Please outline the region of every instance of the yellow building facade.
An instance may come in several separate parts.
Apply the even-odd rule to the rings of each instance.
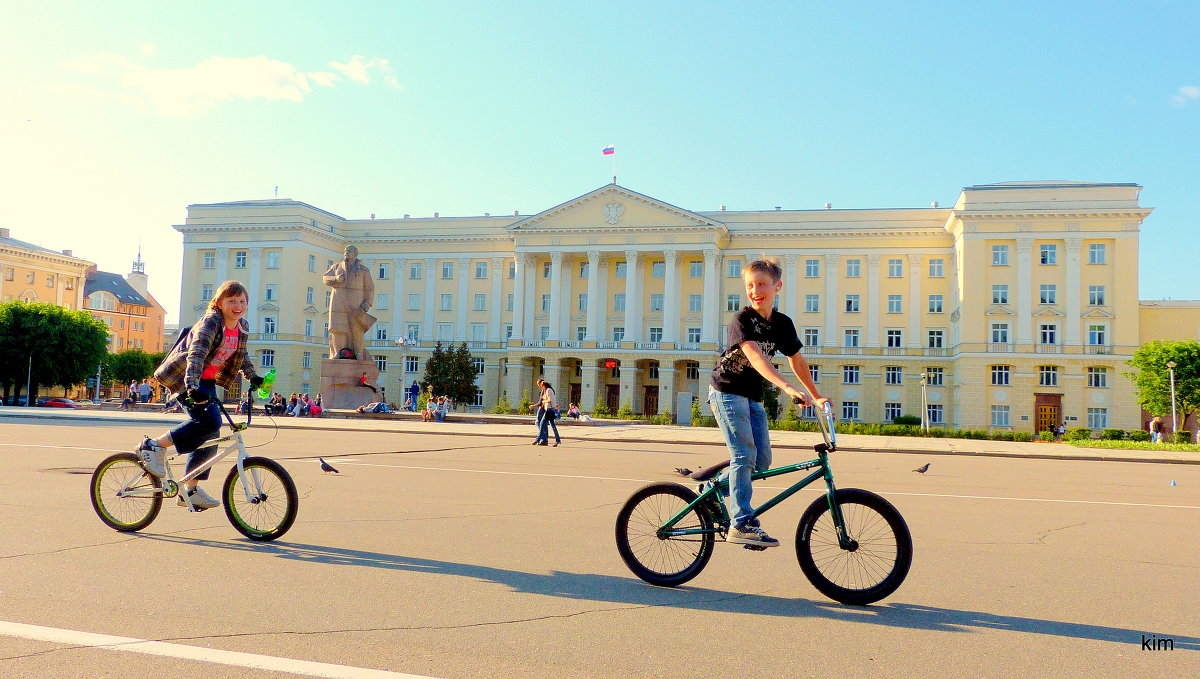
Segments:
[[[612,183],[534,215],[349,220],[298,201],[272,200],[190,205],[186,222],[175,227],[185,237],[180,323],[194,323],[221,282],[235,277],[251,290],[252,349],[259,363],[277,368],[279,392],[315,392],[325,348],[327,292],[320,275],[353,243],[376,276],[376,324],[367,338],[391,401],[404,401],[399,388],[421,378],[433,345],[467,343],[478,363],[476,408],[490,408],[503,395],[515,406],[541,375],[557,388],[561,400],[577,402],[588,412],[599,402],[640,412],[676,412],[704,393],[730,317],[745,304],[741,267],[764,256],[777,260],[785,272],[778,308],[794,320],[821,391],[835,400],[843,419],[877,423],[924,411],[933,424],[959,428],[1033,430],[1057,425],[1136,428],[1140,417],[1131,385],[1121,374],[1124,363],[1142,341],[1137,283],[1139,228],[1151,210],[1138,206],[1138,185],[1070,182],[1017,182],[966,187],[951,208],[728,211],[690,211]]]
[[[84,284],[89,267],[94,267],[93,263],[73,256],[72,250],[54,251],[12,237],[10,229],[0,227],[0,301],[13,301],[44,302],[75,310],[82,308],[84,296]]]

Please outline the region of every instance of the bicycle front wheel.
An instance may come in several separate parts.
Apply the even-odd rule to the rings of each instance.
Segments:
[[[251,497],[247,497],[242,478],[236,465],[232,468],[224,482],[222,497],[227,517],[235,529],[251,540],[258,541],[272,541],[284,535],[294,523],[298,510],[298,495],[294,482],[286,470],[275,461],[260,457],[248,457],[242,465]]]
[[[797,559],[804,574],[818,590],[835,601],[852,605],[866,605],[880,600],[894,592],[904,580],[910,568],[912,556],[912,544],[910,532],[903,518],[891,503],[876,494],[860,489],[840,489],[835,492],[835,500],[840,507],[852,545],[849,549],[841,547],[826,494],[818,498],[804,511],[797,529],[796,542]]]
[[[140,530],[152,523],[160,512],[163,499],[161,481],[143,469],[136,455],[129,453],[120,453],[111,456],[100,463],[92,475],[90,486],[91,503],[99,518],[109,527],[122,532],[132,532]]]
[[[693,508],[673,526],[673,530],[688,530],[705,531],[691,534],[661,537],[658,529],[698,497],[695,493],[682,485],[671,483],[657,483],[646,486],[633,494],[619,512],[616,522],[616,540],[619,553],[626,564],[635,575],[649,583],[661,586],[677,586],[692,579],[702,571],[711,557],[715,541],[712,518],[706,510]]]

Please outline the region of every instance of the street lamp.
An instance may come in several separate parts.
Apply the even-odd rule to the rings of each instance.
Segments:
[[[1174,436],[1177,430],[1175,389],[1174,372],[1173,370],[1177,363],[1173,361],[1168,361],[1166,365],[1168,367],[1170,379],[1171,404],[1172,416],[1172,436]]]

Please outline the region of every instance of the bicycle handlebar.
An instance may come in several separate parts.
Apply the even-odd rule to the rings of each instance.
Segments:
[[[823,437],[826,447],[829,452],[836,450],[836,430],[832,407],[829,401],[825,401],[816,411],[818,414],[817,421]],[[793,403],[800,406],[802,402],[801,398],[793,397]]]

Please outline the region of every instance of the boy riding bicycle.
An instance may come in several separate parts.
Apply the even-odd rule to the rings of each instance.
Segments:
[[[764,533],[753,514],[751,476],[754,471],[764,471],[770,468],[772,457],[766,411],[762,405],[764,378],[804,405],[815,404],[819,406],[829,400],[820,395],[812,379],[807,362],[800,353],[802,346],[791,318],[773,309],[774,300],[781,288],[781,268],[774,262],[759,259],[742,270],[745,288],[750,304],[735,314],[727,329],[727,337],[721,357],[711,374],[708,399],[731,454],[731,464],[722,477],[728,479],[733,511],[732,525],[726,537],[726,542],[763,547],[779,546],[779,541]],[[791,369],[813,398],[790,385],[769,360],[777,350],[787,357]]]

